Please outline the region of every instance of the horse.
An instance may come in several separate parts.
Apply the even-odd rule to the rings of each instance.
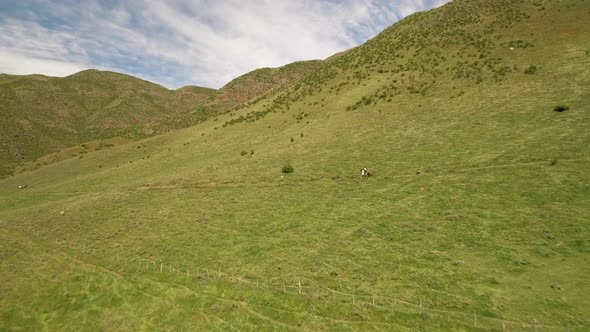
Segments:
[[[361,177],[364,178],[369,178],[373,176],[374,174],[374,173],[370,171],[369,171],[366,167],[361,169]]]

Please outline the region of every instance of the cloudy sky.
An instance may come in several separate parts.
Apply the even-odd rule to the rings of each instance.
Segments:
[[[440,6],[449,0],[175,0],[0,0],[0,73],[21,74],[41,73],[52,76],[65,76],[84,69],[93,68],[122,72],[158,83],[170,88],[177,88],[188,84],[218,88],[237,76],[261,67],[274,67],[300,60],[323,59],[337,52],[359,45],[400,19],[412,13]]]

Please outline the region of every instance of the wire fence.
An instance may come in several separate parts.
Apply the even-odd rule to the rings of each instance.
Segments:
[[[415,314],[425,317],[438,317],[458,323],[484,329],[503,331],[525,330],[530,331],[569,331],[583,329],[583,325],[570,327],[548,324],[538,320],[522,321],[505,318],[488,316],[475,308],[466,311],[450,310],[425,305],[421,299],[409,300],[381,294],[374,294],[366,291],[352,292],[341,290],[319,285],[312,280],[301,278],[296,280],[286,281],[279,278],[268,279],[259,279],[252,277],[248,277],[234,273],[227,273],[218,268],[193,262],[170,262],[160,259],[146,258],[139,255],[130,255],[123,252],[114,255],[110,252],[81,244],[58,240],[53,241],[58,247],[71,249],[88,256],[99,258],[104,258],[111,262],[116,262],[115,266],[108,266],[119,268],[124,271],[116,271],[123,273],[143,273],[163,275],[167,274],[188,279],[193,279],[203,282],[214,280],[220,280],[231,283],[236,286],[271,291],[278,294],[307,297],[317,301],[329,302],[339,305],[369,306],[383,311],[403,312]],[[37,236],[35,231],[32,235]]]

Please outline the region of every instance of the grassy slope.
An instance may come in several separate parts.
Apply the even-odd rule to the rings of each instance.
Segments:
[[[88,151],[88,147],[77,146],[83,143],[93,148],[146,137],[195,124],[236,107],[242,103],[287,85],[303,77],[322,65],[319,60],[293,63],[279,68],[257,70],[237,78],[218,91],[213,89],[191,86],[172,91],[158,85],[123,74],[93,70],[84,71],[65,78],[56,78],[39,75],[20,76],[0,75],[0,112],[3,116],[0,126],[0,140],[0,177],[10,173],[33,169],[68,157],[82,155]]]
[[[0,280],[0,319],[4,328],[53,329],[101,328],[106,329],[291,329],[478,330],[519,330],[582,331],[588,329],[589,255],[589,166],[590,38],[582,23],[590,20],[590,3],[582,1],[504,3],[500,1],[457,1],[438,10],[408,18],[368,43],[332,60],[331,64],[289,91],[276,94],[256,104],[190,128],[56,163],[0,181]],[[446,41],[442,22],[450,22],[448,28],[464,30],[465,41],[455,45]],[[439,27],[424,39],[441,41],[427,44],[405,39],[428,26]],[[387,44],[404,56],[403,44],[420,50],[416,56],[388,57]],[[365,165],[377,172],[373,180],[361,181],[357,170]],[[478,21],[453,22],[477,12],[493,14]],[[280,167],[292,162],[296,172],[282,177]],[[535,47],[508,49],[519,40],[531,42]],[[572,108],[563,114],[551,111],[560,102]],[[530,64],[540,68],[533,76],[522,73]],[[14,189],[24,182],[31,186],[26,191]],[[485,22],[498,22],[498,26],[486,27]],[[515,19],[520,12],[530,16]]]
[[[216,90],[193,87],[171,91],[161,86],[122,74],[92,70],[88,70],[63,78],[56,78],[39,75],[22,76],[2,75],[0,82],[0,109],[3,117],[0,122],[2,146],[0,152],[0,160],[5,168],[9,168],[19,162],[32,160],[52,152],[84,142],[121,136],[132,138],[138,138],[180,127],[182,122],[195,122],[188,113],[200,105],[206,104],[215,98]],[[200,114],[202,118],[208,114]]]
[[[300,80],[322,67],[323,62],[319,60],[313,60],[309,61],[304,61],[296,62],[277,68],[261,68],[248,73],[236,78],[228,83],[219,90],[220,98],[231,103],[237,103],[247,102],[254,98],[263,96],[263,95]]]

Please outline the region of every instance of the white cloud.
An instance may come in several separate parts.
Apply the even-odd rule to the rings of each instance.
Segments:
[[[320,1],[305,0],[299,1],[276,0],[244,1],[183,0],[161,1],[137,0],[108,5],[97,0],[85,0],[83,8],[74,2],[51,0],[38,0],[29,6],[24,6],[21,14],[0,14],[0,51],[10,59],[0,63],[0,71],[20,74],[35,70],[40,73],[57,75],[79,68],[93,67],[119,71],[144,78],[174,88],[188,84],[219,87],[235,77],[257,68],[278,66],[300,60],[323,58],[352,47],[370,38],[395,21],[411,13],[440,5],[448,0],[402,0],[391,4],[374,0]]]
[[[7,52],[0,50],[0,57],[3,61],[0,61],[0,73],[8,73],[20,75],[25,75],[39,73],[49,76],[67,76],[87,68],[86,66],[73,63],[40,58],[36,58],[26,55]]]

